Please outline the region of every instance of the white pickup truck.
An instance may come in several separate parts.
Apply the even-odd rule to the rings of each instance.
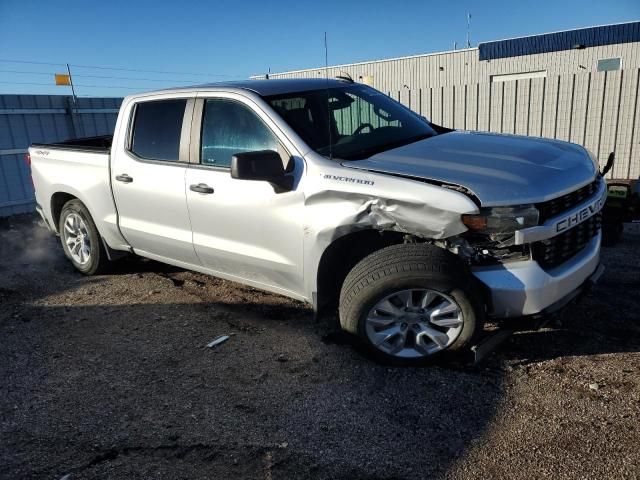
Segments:
[[[79,271],[89,275],[99,273],[123,251],[310,302],[318,315],[338,310],[342,328],[356,335],[382,359],[418,362],[440,352],[468,349],[485,320],[539,315],[564,305],[600,274],[600,212],[606,198],[606,187],[593,156],[581,146],[554,140],[445,129],[433,124],[373,88],[347,81],[318,79],[256,80],[165,90],[124,98],[113,136],[34,146],[29,149],[38,211],[51,231],[59,235],[65,254]]]

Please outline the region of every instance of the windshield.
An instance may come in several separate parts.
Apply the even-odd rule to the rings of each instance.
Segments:
[[[312,149],[321,155],[348,160],[364,159],[378,153],[436,135],[436,133],[424,119],[382,93],[364,85],[351,85],[346,87],[298,92],[266,97],[265,99]]]

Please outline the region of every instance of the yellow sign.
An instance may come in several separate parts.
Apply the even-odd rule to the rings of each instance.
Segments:
[[[66,74],[55,74],[55,84],[58,85],[71,85],[70,75]]]
[[[373,86],[374,81],[374,77],[371,75],[366,75],[361,77],[362,81],[362,83],[369,86]]]

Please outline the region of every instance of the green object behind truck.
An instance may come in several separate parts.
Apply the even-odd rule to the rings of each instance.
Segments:
[[[616,180],[608,182],[608,191],[607,200],[603,210],[603,243],[606,245],[612,245],[619,241],[624,229],[624,223],[629,222],[640,222],[640,180],[617,181]]]

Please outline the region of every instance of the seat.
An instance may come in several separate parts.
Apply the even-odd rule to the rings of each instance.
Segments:
[[[327,142],[326,137],[321,130],[322,127],[313,121],[310,110],[304,107],[300,108],[287,110],[279,110],[285,119],[313,150],[326,146]]]

